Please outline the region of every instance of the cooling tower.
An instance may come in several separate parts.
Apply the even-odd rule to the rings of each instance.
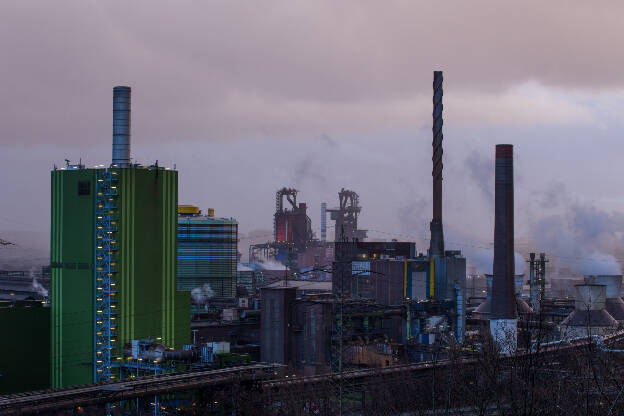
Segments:
[[[624,302],[621,297],[622,279],[622,275],[591,275],[589,276],[585,276],[585,282],[589,284],[597,284],[606,286],[606,293],[605,310],[615,319],[620,323],[624,323]]]
[[[575,287],[575,309],[560,325],[562,335],[569,338],[580,337],[584,337],[592,335],[603,335],[612,331],[617,328],[618,324],[616,320],[605,310],[606,300],[607,286],[599,284],[577,284]]]

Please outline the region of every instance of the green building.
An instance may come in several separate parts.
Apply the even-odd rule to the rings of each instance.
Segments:
[[[16,302],[0,301],[0,329],[5,338],[0,344],[0,394],[7,394],[35,390],[46,389],[50,387],[50,357],[48,353],[50,345],[50,308],[43,305],[41,301],[31,301],[25,300]]]
[[[192,292],[194,300],[193,312],[200,312],[202,300],[211,297],[236,297],[237,264],[238,256],[238,225],[237,221],[231,218],[215,218],[213,210],[209,209],[207,215],[202,215],[198,207],[187,205],[181,205],[178,209],[178,289]]]
[[[190,339],[190,298],[188,293],[178,292],[176,286],[176,272],[177,172],[160,167],[132,165],[124,168],[86,169],[82,166],[70,166],[65,170],[54,170],[51,174],[51,265],[52,269],[51,292],[52,329],[51,362],[52,388],[119,377],[124,345],[135,339],[153,338],[172,348],[181,348]]]

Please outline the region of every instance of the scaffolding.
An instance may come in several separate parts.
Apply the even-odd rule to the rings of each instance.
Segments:
[[[94,382],[110,380],[116,378],[112,373],[112,367],[116,365],[117,358],[115,354],[116,330],[116,297],[117,293],[115,276],[117,272],[117,265],[118,199],[118,181],[117,172],[106,169],[96,171],[95,232],[95,296],[94,303],[95,309],[94,324]]]

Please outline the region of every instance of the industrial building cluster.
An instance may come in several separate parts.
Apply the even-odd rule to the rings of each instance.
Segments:
[[[357,192],[345,188],[338,191],[338,207],[320,206],[320,238],[315,237],[307,204],[297,200],[298,190],[286,186],[276,191],[272,241],[250,245],[246,263],[239,252],[238,221],[178,201],[178,171],[157,164],[141,165],[131,160],[131,88],[113,88],[113,144],[111,164],[92,167],[69,163],[51,172],[51,205],[50,264],[37,273],[37,283],[44,291],[33,289],[29,273],[0,273],[0,319],[4,333],[12,334],[0,346],[0,393],[56,388],[165,373],[225,367],[260,362],[283,364],[299,376],[323,375],[358,368],[371,368],[444,359],[448,346],[477,344],[486,338],[493,340],[504,354],[530,349],[537,343],[612,333],[624,324],[624,302],[621,297],[622,276],[587,276],[575,285],[575,299],[559,298],[547,292],[546,254],[528,253],[529,276],[515,275],[513,145],[503,143],[495,147],[495,198],[493,275],[468,275],[463,252],[445,247],[442,204],[443,108],[443,73],[436,70],[433,83],[432,206],[430,245],[424,249],[409,241],[372,241],[358,224],[362,209]],[[333,222],[333,239],[328,239],[328,220]]]

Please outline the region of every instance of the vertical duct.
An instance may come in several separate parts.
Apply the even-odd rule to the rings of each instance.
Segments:
[[[433,184],[433,216],[430,225],[431,234],[429,256],[444,256],[444,243],[442,217],[442,176],[443,164],[442,159],[443,151],[442,147],[443,135],[443,117],[442,119],[443,105],[442,101],[443,95],[443,90],[442,86],[443,80],[443,75],[442,71],[434,71],[433,92],[433,128],[432,126],[433,138],[432,144],[433,150],[433,154],[432,158],[433,164],[432,176]]]
[[[514,196],[513,173],[513,145],[500,144],[496,146],[495,179],[495,211],[493,277],[492,290],[492,313],[493,319],[517,319],[515,296],[515,289],[514,276],[515,270],[514,247]]]
[[[321,241],[324,242],[326,241],[326,218],[327,204],[323,202],[322,204],[321,202]]]
[[[530,296],[530,305],[537,314],[540,309],[539,295],[538,290],[539,292],[539,287],[536,280],[535,268],[536,262],[535,257],[535,253],[530,253],[529,268],[529,274]]]
[[[130,117],[131,103],[131,88],[126,86],[116,86],[113,90],[113,137],[112,164],[121,167],[126,167],[130,165],[130,133],[131,121]]]

